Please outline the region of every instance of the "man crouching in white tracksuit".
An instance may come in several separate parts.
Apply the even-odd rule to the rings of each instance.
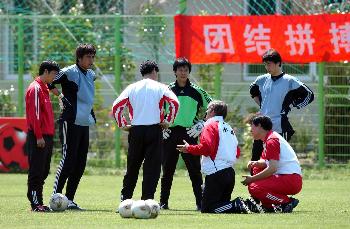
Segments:
[[[227,104],[221,101],[213,101],[209,103],[206,113],[206,122],[198,145],[189,145],[185,140],[183,145],[178,145],[177,149],[182,152],[186,153],[190,153],[194,155],[202,155],[201,164],[201,171],[206,176],[202,199],[202,213],[250,213],[242,198],[238,197],[231,201],[231,195],[233,191],[235,183],[235,173],[233,166],[240,154],[238,143],[235,133],[230,125],[224,121],[227,114]]]

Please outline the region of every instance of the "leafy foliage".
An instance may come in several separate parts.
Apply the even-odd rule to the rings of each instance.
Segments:
[[[140,42],[144,44],[148,49],[152,58],[158,62],[159,62],[159,51],[161,47],[165,45],[166,41],[164,34],[166,30],[167,26],[166,19],[162,16],[157,16],[162,14],[161,9],[154,4],[150,3],[145,3],[147,4],[142,5],[140,12],[141,15],[146,16],[142,22],[138,22],[139,24],[138,34],[139,36]]]
[[[14,116],[16,111],[16,104],[12,101],[12,97],[14,94],[14,90],[15,92],[13,85],[11,85],[10,89],[0,89],[0,116],[5,117],[9,116]]]

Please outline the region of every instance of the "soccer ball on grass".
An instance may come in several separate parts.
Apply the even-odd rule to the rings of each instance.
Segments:
[[[56,193],[52,195],[51,199],[49,204],[51,209],[54,211],[65,211],[67,209],[68,205],[68,198],[64,195],[60,193]]]
[[[151,215],[150,218],[156,218],[158,215],[160,211],[160,207],[158,203],[157,201],[156,203],[156,201],[152,199],[147,199],[149,200],[145,200],[145,204],[150,207],[151,211]]]
[[[123,201],[119,204],[118,211],[121,217],[125,218],[129,218],[133,217],[131,209],[132,205],[135,202],[131,199],[127,199]]]

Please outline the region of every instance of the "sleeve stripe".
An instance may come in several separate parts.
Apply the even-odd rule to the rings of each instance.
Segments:
[[[39,120],[40,116],[39,117],[40,111],[39,113],[40,109],[39,96],[39,89],[40,89],[38,85],[35,85],[34,96],[35,94],[35,112],[37,120]]]
[[[163,122],[164,118],[164,106],[163,108],[164,104],[164,100],[165,102],[164,95],[160,101],[159,100],[159,105],[160,117],[160,121]]]
[[[118,127],[122,127],[126,125],[126,121],[122,113],[124,109],[129,102],[129,99],[127,98],[125,98],[114,105],[112,109],[113,115],[117,123]]]
[[[56,81],[57,80],[61,78],[65,73],[64,71],[60,70],[58,74],[56,75],[54,80]]]
[[[169,113],[167,117],[168,118],[166,118],[169,123],[172,123],[175,118],[176,115],[178,111],[179,105],[176,100],[171,99],[171,98],[164,95],[163,98],[165,101],[169,103]]]
[[[310,101],[312,93],[310,89],[304,86],[304,87],[308,93],[307,97],[306,97],[302,103],[298,104],[299,109],[300,108],[304,107],[310,103]]]

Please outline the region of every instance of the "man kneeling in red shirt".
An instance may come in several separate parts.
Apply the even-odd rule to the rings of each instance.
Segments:
[[[251,120],[251,134],[255,140],[262,140],[264,144],[264,149],[261,158],[257,161],[249,161],[247,166],[249,170],[253,170],[253,175],[243,176],[246,178],[241,182],[248,187],[249,192],[254,199],[261,201],[261,202],[266,212],[276,212],[291,213],[300,201],[287,195],[294,195],[300,192],[302,188],[302,177],[301,168],[297,157],[294,151],[287,141],[279,134],[272,130],[272,120],[267,116],[257,116]]]

